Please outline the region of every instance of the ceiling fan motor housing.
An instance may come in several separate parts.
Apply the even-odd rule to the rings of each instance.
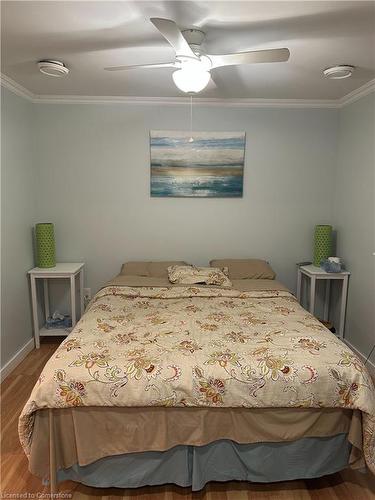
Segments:
[[[194,28],[190,29],[186,29],[181,31],[184,37],[190,46],[198,46],[199,47],[203,42],[206,36],[204,32],[198,29]]]

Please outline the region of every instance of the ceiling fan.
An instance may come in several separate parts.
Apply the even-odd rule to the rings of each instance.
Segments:
[[[147,68],[147,69],[168,68],[174,68],[175,70],[172,75],[174,82],[179,89],[187,93],[196,93],[202,91],[208,84],[211,77],[210,71],[218,67],[234,65],[261,63],[283,62],[288,60],[290,55],[289,49],[285,48],[258,50],[236,53],[215,55],[207,54],[201,49],[201,45],[205,37],[205,33],[198,29],[189,29],[181,31],[173,20],[158,18],[150,18],[152,23],[175,50],[176,56],[174,61],[162,63],[107,67],[105,70],[112,71],[116,71]]]

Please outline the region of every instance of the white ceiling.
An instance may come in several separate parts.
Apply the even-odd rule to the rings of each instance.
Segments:
[[[271,1],[254,2],[250,1],[117,1],[1,1],[2,72],[33,93],[40,95],[128,96],[172,97],[184,95],[172,84],[171,69],[148,70],[144,69],[120,72],[105,72],[103,67],[113,65],[150,63],[173,61],[174,51],[149,21],[149,17],[163,17],[173,19],[182,28],[197,26],[206,32],[205,49],[212,54],[244,51],[254,49],[288,47],[292,55],[287,63],[247,65],[218,68],[212,71],[214,83],[199,95],[203,97],[230,98],[302,99],[338,99],[369,81],[375,77],[375,1],[299,1],[295,2]],[[71,69],[68,77],[59,79],[40,75],[35,64],[39,59],[60,59]],[[328,80],[322,76],[322,69],[333,64],[351,64],[358,67],[353,77],[346,80]]]

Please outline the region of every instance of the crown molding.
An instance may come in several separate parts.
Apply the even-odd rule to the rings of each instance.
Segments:
[[[2,86],[3,86],[15,94],[28,100],[32,102],[35,97],[35,95],[30,91],[6,75],[2,73],[0,75],[0,82]]]
[[[375,91],[375,79],[371,80],[360,87],[342,97],[342,98],[338,100],[339,102],[339,107],[343,107],[350,104],[367,95]]]
[[[334,109],[341,108],[375,91],[375,78],[362,86],[339,99],[285,99],[239,98],[235,99],[231,98],[195,98],[196,105],[219,107],[238,108],[329,108]],[[113,104],[148,105],[168,105],[172,106],[183,105],[190,105],[190,97],[149,97],[127,96],[93,96],[71,95],[38,95],[33,93],[6,75],[0,74],[1,85],[16,94],[34,103],[55,104]]]
[[[59,95],[45,96],[35,96],[33,102],[39,103],[56,104],[62,103],[69,104],[119,104],[142,105],[168,105],[172,106],[183,105],[190,105],[190,97],[149,97],[127,96],[81,96]],[[202,98],[196,97],[193,102],[199,106],[225,107],[232,108],[337,108],[338,104],[336,100],[316,100],[294,99],[256,99],[242,98],[234,99],[212,98]]]

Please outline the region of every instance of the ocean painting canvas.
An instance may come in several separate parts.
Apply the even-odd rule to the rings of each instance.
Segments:
[[[151,197],[243,197],[243,179],[245,144],[245,132],[208,132],[150,131],[151,172]]]

